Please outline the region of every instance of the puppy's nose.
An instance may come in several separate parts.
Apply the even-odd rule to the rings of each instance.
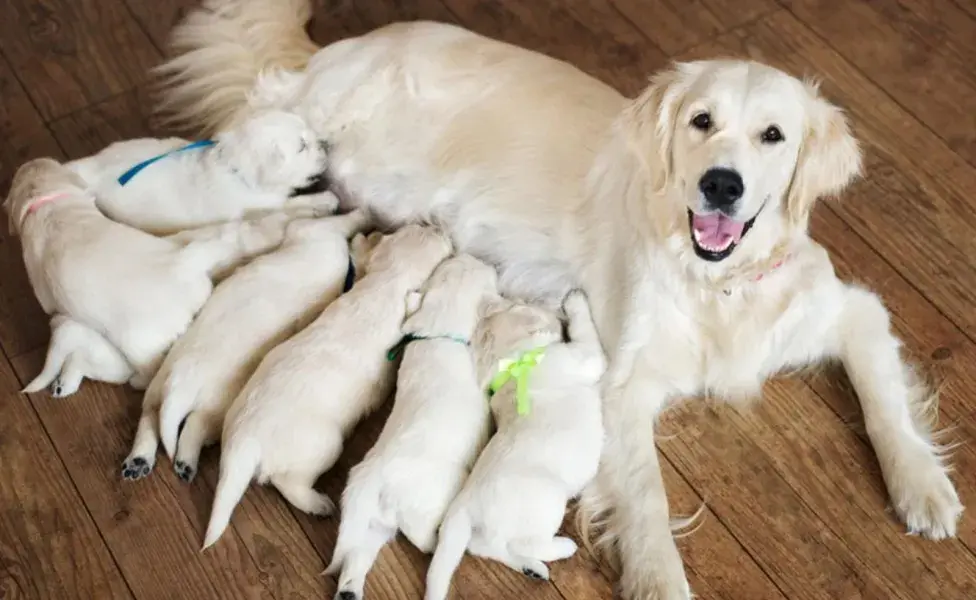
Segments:
[[[320,148],[323,153],[328,153],[330,149],[330,146],[328,142],[324,140],[319,140],[318,144]]]
[[[724,209],[730,207],[741,198],[744,192],[744,183],[741,177],[736,171],[725,168],[712,168],[705,172],[699,180],[699,189],[705,197],[708,207],[715,209]]]

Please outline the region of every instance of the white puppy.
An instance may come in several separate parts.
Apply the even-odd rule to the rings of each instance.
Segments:
[[[463,253],[440,264],[426,285],[421,307],[404,322],[402,343],[403,359],[399,368],[394,406],[382,432],[364,460],[351,471],[342,502],[342,519],[333,560],[326,572],[333,575],[341,568],[338,597],[344,600],[361,599],[366,575],[380,549],[400,530],[419,550],[432,552],[443,515],[461,487],[491,431],[491,421],[485,389],[480,386],[469,344],[479,320],[479,314],[497,297],[495,269]]]
[[[23,389],[22,393],[33,393],[49,386],[54,397],[66,397],[76,392],[85,378],[122,385],[133,376],[133,370],[124,356],[98,332],[64,315],[56,314],[50,320],[51,337],[44,365],[41,372]]]
[[[344,438],[361,418],[377,407],[391,393],[395,380],[395,364],[387,359],[387,351],[400,339],[408,292],[419,288],[451,250],[450,239],[434,229],[412,224],[379,241],[367,260],[366,274],[351,291],[330,304],[312,324],[288,341],[268,353],[229,410],[223,430],[220,474],[204,548],[214,543],[226,528],[233,510],[252,479],[272,483],[291,504],[308,513],[327,514],[335,510],[331,499],[313,489],[316,479],[333,465],[341,453]]]
[[[95,206],[94,199],[78,176],[55,160],[44,158],[30,161],[18,169],[4,207],[8,214],[11,230],[21,235],[26,270],[36,296],[46,314],[61,314],[94,330],[120,351],[135,372],[129,383],[142,390],[151,379],[171,344],[182,334],[212,291],[211,274],[229,267],[247,256],[265,251],[281,242],[285,224],[284,215],[274,215],[258,222],[200,230],[184,247],[172,240],[162,239],[109,220]]]
[[[315,209],[317,217],[334,212],[338,201],[331,192],[290,197],[293,191],[313,184],[323,173],[327,159],[326,147],[302,119],[293,113],[270,109],[254,115],[233,128],[222,132],[213,141],[191,142],[177,138],[128,140],[114,143],[93,156],[71,162],[66,165],[83,177],[95,193],[99,209],[113,220],[156,234],[166,234],[190,228],[249,217],[284,208]]]
[[[467,548],[472,554],[496,560],[533,578],[548,579],[548,569],[543,562],[569,558],[578,548],[570,538],[555,536],[564,518],[567,502],[578,494],[597,472],[603,440],[600,397],[597,385],[607,366],[585,295],[573,291],[565,301],[570,342],[560,344],[561,326],[553,313],[523,304],[488,316],[485,328],[486,343],[493,347],[499,373],[492,381],[491,407],[498,429],[479,458],[469,478],[445,517],[427,581],[427,600],[446,599],[452,575]]]
[[[273,348],[301,329],[343,291],[348,276],[353,275],[348,239],[368,224],[368,214],[358,210],[343,216],[294,221],[289,224],[281,248],[236,270],[229,278],[221,282],[185,334],[174,344],[146,392],[144,407],[151,412],[159,410],[159,430],[164,447],[182,480],[192,481],[202,447],[218,440],[226,411],[262,358]],[[131,457],[142,457],[151,468],[156,448],[155,437],[137,436],[138,448],[134,448]],[[128,469],[129,477],[140,478],[147,472]]]

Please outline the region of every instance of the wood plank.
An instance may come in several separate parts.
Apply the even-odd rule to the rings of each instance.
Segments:
[[[0,22],[0,48],[45,120],[50,120],[127,90],[147,79],[149,69],[159,61],[159,54],[120,0],[77,0],[70,2],[51,0],[6,0],[3,18]]]
[[[0,356],[0,493],[0,585],[0,596],[18,598],[132,598],[120,571],[62,464],[27,397],[19,393],[20,386],[5,358]]]
[[[180,21],[190,9],[200,6],[200,0],[124,0],[125,4],[142,28],[149,36],[157,50],[165,52],[169,35],[172,30]]]
[[[718,35],[748,23],[778,7],[774,0],[663,0],[649,3],[644,0],[607,0],[610,4],[631,22],[668,55],[677,54]]]
[[[124,389],[86,381],[79,393],[65,400],[56,400],[43,392],[31,396],[31,401],[100,532],[115,557],[136,598],[168,600],[174,598],[226,595],[230,597],[271,597],[260,571],[234,531],[214,552],[201,554],[199,550],[206,513],[209,509],[210,491],[182,484],[163,457],[151,477],[135,484],[121,480],[119,465],[128,452],[140,406],[137,396],[125,394]],[[43,359],[42,352],[32,352],[13,361],[20,382],[28,380],[39,369]]]
[[[976,72],[972,69],[976,55],[976,20],[950,0],[878,0],[850,3],[841,12],[832,0],[784,0],[784,4],[802,21],[921,121],[933,130],[972,165],[976,165],[976,113],[970,104],[959,99],[976,97]]]
[[[5,223],[0,229],[0,336],[0,346],[8,356],[15,356],[41,345],[46,341],[48,334],[47,320],[35,299],[24,268],[19,240],[10,234]],[[24,161],[39,157],[48,156],[61,159],[63,154],[6,62],[0,58],[0,130],[0,194],[7,195],[14,172]]]
[[[427,20],[446,22],[454,22],[456,19],[440,0],[382,0],[366,3],[353,0],[315,0],[316,8],[309,30],[312,39],[323,45],[339,39],[365,34],[378,27],[400,21]]]
[[[568,62],[609,84],[628,95],[634,95],[645,86],[648,76],[668,62],[663,53],[655,47],[624,17],[603,4],[571,3],[554,1],[490,3],[477,0],[444,0],[445,4],[458,18],[461,24],[479,33],[543,53]]]

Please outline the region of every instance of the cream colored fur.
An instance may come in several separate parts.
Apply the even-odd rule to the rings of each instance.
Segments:
[[[248,93],[246,77],[267,66],[293,70],[268,72],[250,93],[253,104],[223,105],[225,112],[245,116],[261,105],[294,108],[330,143],[330,175],[344,205],[366,204],[390,225],[429,217],[444,223],[460,249],[498,266],[503,293],[552,299],[576,283],[586,290],[610,365],[604,380],[606,443],[599,477],[582,498],[584,517],[601,516],[605,541],[621,556],[621,592],[626,599],[687,599],[691,593],[669,527],[669,508],[650,431],[657,417],[670,403],[703,394],[734,400],[759,395],[763,380],[778,371],[828,359],[840,359],[852,377],[895,509],[911,531],[936,540],[955,535],[962,508],[938,447],[913,417],[916,397],[886,310],[877,295],[837,279],[827,254],[807,233],[808,216],[819,197],[841,192],[860,172],[861,155],[843,114],[813,87],[771,67],[752,62],[715,60],[678,64],[655,75],[645,92],[632,101],[568,64],[448,25],[422,22],[396,24],[310,52],[304,71],[273,60],[270,48],[296,48],[308,42],[296,27],[287,39],[243,40],[242,47],[263,56],[209,69],[204,59],[212,46],[201,36],[173,66],[192,76],[195,90],[212,89],[236,73],[241,97]],[[693,247],[688,211],[708,210],[697,188],[704,169],[731,168],[741,174],[745,193],[730,209],[738,222],[755,221],[728,257],[716,263],[699,258]],[[166,96],[187,120],[199,125],[217,125],[213,112],[187,96],[180,82]],[[268,15],[268,0],[254,0],[247,6],[278,31],[308,13],[282,10]],[[760,137],[773,124],[782,130],[783,142],[767,145]],[[247,20],[240,16],[214,22],[224,33],[241,27]],[[710,112],[713,127],[702,133],[691,122],[701,112]]]
[[[147,390],[145,403],[159,408],[160,439],[179,476],[189,483],[195,474],[201,448],[219,440],[225,413],[261,360],[272,349],[302,329],[342,292],[349,266],[349,239],[368,224],[367,214],[358,210],[342,216],[292,221],[287,227],[282,246],[238,269],[218,285],[186,333],[176,341]]]
[[[362,599],[365,578],[381,548],[400,531],[420,550],[432,553],[437,537],[437,530],[450,502],[454,499],[491,431],[491,419],[484,387],[480,385],[472,350],[466,342],[473,338],[482,311],[497,297],[495,269],[468,255],[458,255],[440,264],[424,287],[422,303],[403,323],[403,334],[421,337],[405,346],[398,372],[394,407],[377,441],[360,464],[351,471],[342,499],[342,517],[335,553],[326,574],[338,574],[339,596],[344,600]]]
[[[95,155],[66,164],[85,179],[95,195],[98,208],[111,219],[156,234],[166,234],[197,227],[259,216],[268,212],[284,209],[302,213],[312,210],[319,216],[335,212],[338,200],[329,192],[292,196],[293,191],[307,186],[323,173],[327,158],[326,149],[302,119],[291,113],[274,109],[258,112],[214,137],[214,146],[178,151],[145,167],[122,186],[118,178],[141,162],[185,146],[189,141],[176,138],[160,139],[144,138],[113,143]]]
[[[572,557],[578,546],[569,538],[556,535],[563,521],[567,504],[597,473],[603,441],[599,383],[607,363],[584,294],[572,291],[565,303],[569,341],[562,342],[562,326],[554,316],[534,315],[539,324],[526,326],[524,314],[506,308],[486,318],[486,356],[490,356],[490,365],[537,347],[546,347],[542,361],[529,373],[528,394],[530,405],[528,414],[520,415],[516,412],[515,381],[504,385],[490,400],[497,431],[477,461],[465,485],[447,510],[427,578],[426,600],[447,600],[450,581],[466,550],[475,555],[496,560],[535,579],[549,579],[548,562]],[[490,377],[495,369],[487,369],[485,374]]]
[[[220,474],[204,548],[214,544],[228,525],[231,514],[252,479],[273,484],[294,507],[312,514],[330,514],[335,508],[330,498],[312,489],[317,478],[334,465],[353,426],[389,396],[395,382],[395,363],[387,359],[387,350],[400,339],[408,292],[420,288],[437,265],[452,251],[447,237],[433,229],[416,225],[404,228],[379,241],[368,257],[365,276],[347,293],[335,300],[305,329],[267,354],[233,403],[224,422]]]

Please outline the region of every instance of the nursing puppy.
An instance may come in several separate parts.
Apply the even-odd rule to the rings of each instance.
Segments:
[[[228,412],[223,430],[220,477],[203,548],[215,543],[226,527],[232,512],[252,479],[273,484],[290,503],[307,513],[328,514],[335,510],[331,499],[312,488],[317,478],[334,464],[352,427],[390,395],[395,381],[395,364],[387,359],[387,351],[400,340],[408,293],[421,287],[438,264],[452,252],[449,238],[432,228],[412,224],[379,241],[368,257],[365,276],[347,293],[335,300],[304,330],[266,355]]]
[[[143,390],[157,370],[167,349],[184,331],[212,292],[212,274],[229,268],[241,260],[280,243],[285,223],[284,215],[274,215],[257,222],[200,230],[183,245],[111,221],[96,208],[94,199],[79,176],[53,159],[43,158],[27,162],[16,172],[9,196],[4,203],[11,231],[20,234],[26,271],[38,301],[46,313],[62,315],[95,331],[122,354],[134,371],[129,383]]]
[[[22,393],[33,393],[49,386],[53,396],[59,398],[69,396],[76,392],[85,378],[115,384],[123,384],[133,376],[133,370],[123,355],[98,332],[64,315],[56,314],[50,320],[51,336],[44,365],[40,373],[23,389]]]
[[[607,365],[585,295],[573,291],[563,304],[568,320],[569,342],[561,343],[561,325],[554,315],[541,308],[517,305],[488,316],[481,342],[490,347],[492,361],[484,367],[509,359],[518,361],[536,348],[545,348],[536,366],[529,367],[526,397],[519,398],[517,377],[509,381],[494,379],[491,388],[497,390],[490,403],[498,430],[478,459],[461,492],[451,504],[440,530],[440,535],[427,578],[426,600],[446,600],[452,574],[459,564],[466,549],[475,555],[493,559],[537,579],[548,579],[548,569],[544,562],[569,558],[578,548],[571,539],[555,535],[564,519],[566,506],[597,473],[603,440],[600,394],[597,387]]]
[[[355,276],[356,269],[350,270],[349,238],[367,225],[368,217],[366,211],[358,210],[342,216],[292,221],[287,227],[284,240],[279,248],[238,269],[218,285],[185,334],[174,344],[146,392],[144,407],[151,412],[158,409],[160,438],[180,477],[188,482],[194,477],[201,448],[218,440],[226,411],[262,358],[273,348],[301,329],[342,293],[348,275]],[[130,458],[141,457],[151,468],[156,449],[155,439],[146,435],[138,436]],[[142,469],[124,468],[130,478],[145,476]]]
[[[425,552],[433,551],[439,524],[490,434],[491,420],[485,390],[479,383],[470,345],[481,312],[497,297],[495,269],[464,253],[445,261],[436,269],[424,289],[422,304],[403,324],[403,358],[399,368],[394,407],[377,441],[360,464],[351,471],[342,501],[342,518],[333,559],[325,573],[335,575],[341,568],[338,597],[347,600],[362,597],[365,578],[381,548],[401,530],[416,547]]]
[[[196,146],[179,138],[128,140],[114,143],[95,155],[66,164],[85,179],[95,194],[97,207],[113,220],[156,234],[165,234],[196,227],[255,216],[281,209],[315,209],[317,217],[332,213],[337,207],[337,200],[331,192],[292,196],[293,191],[314,184],[325,170],[327,158],[326,147],[303,120],[294,113],[278,110],[267,110],[255,114],[234,127],[217,134],[211,145]],[[122,184],[119,178],[132,176]]]

